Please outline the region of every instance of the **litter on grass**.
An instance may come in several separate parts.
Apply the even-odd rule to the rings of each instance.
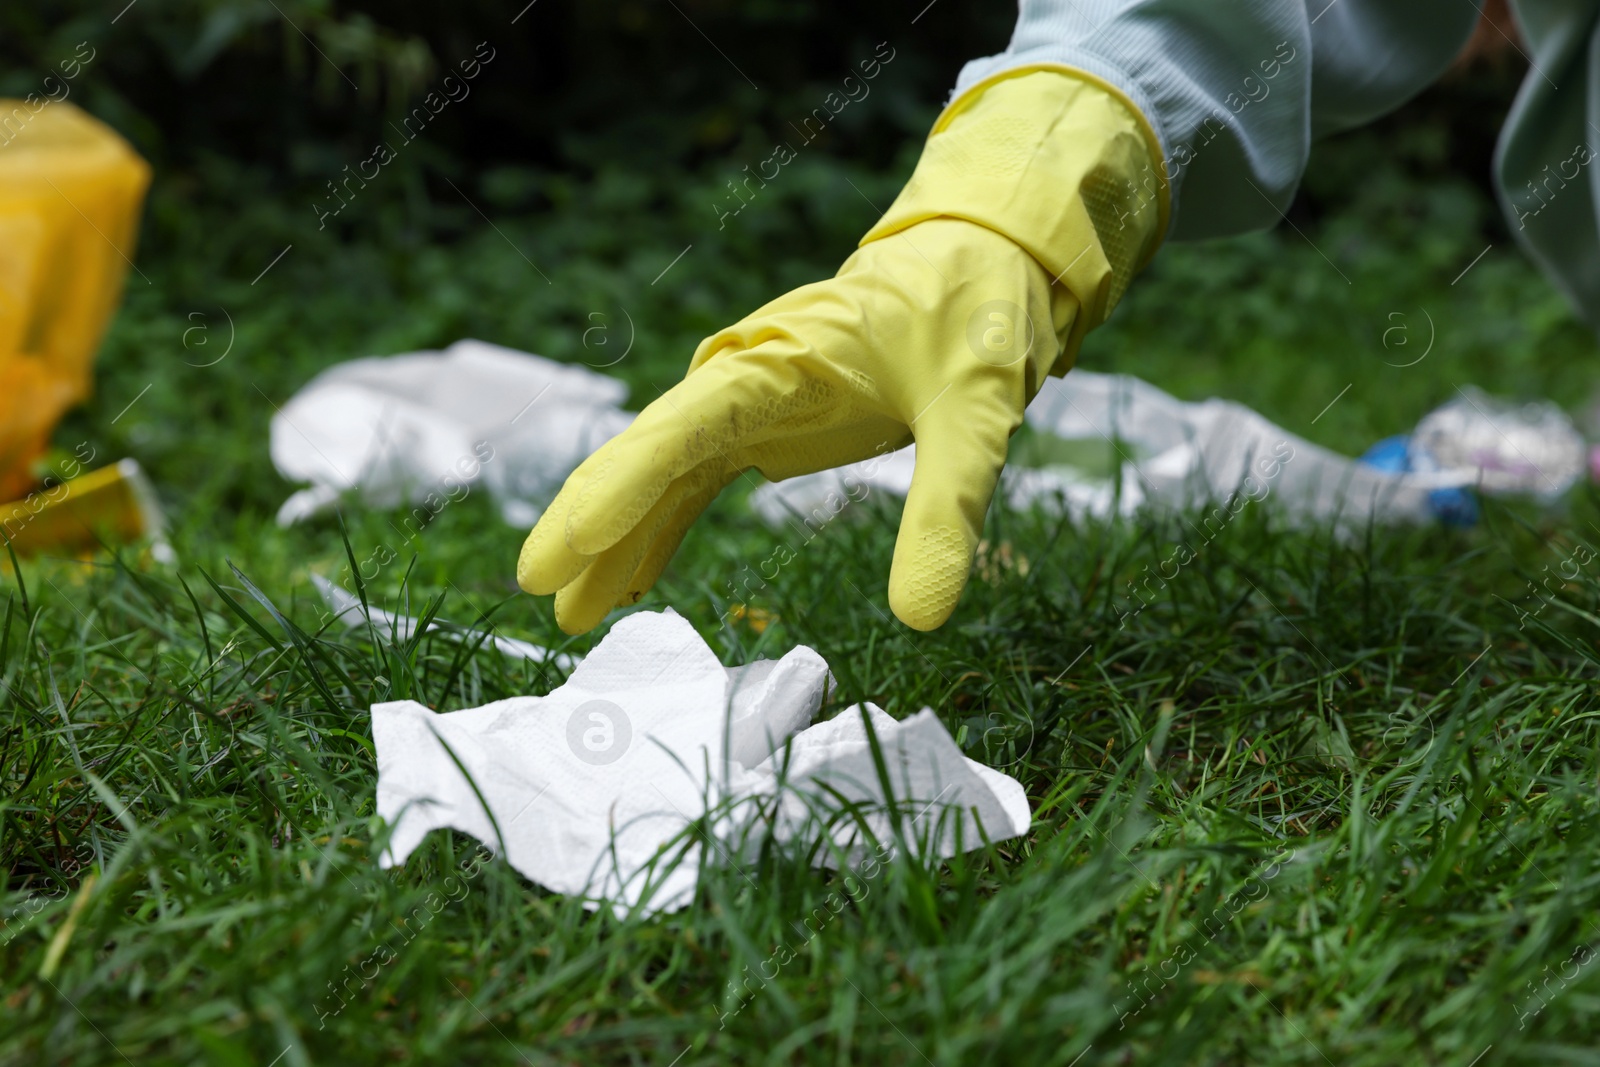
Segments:
[[[334,619],[350,629],[370,621],[381,635],[396,641],[408,641],[417,631],[419,620],[403,614],[392,613],[376,607],[365,609],[358,597],[319,575],[311,574],[311,581],[331,611]],[[452,625],[434,619],[427,628],[427,632],[436,632],[450,640],[469,645],[481,642],[509,657],[557,667],[564,672],[570,672],[578,662],[576,657],[524,641],[500,636],[480,630]]]
[[[1399,438],[1404,456],[1396,460],[1391,449],[1356,461],[1296,436],[1240,403],[1219,399],[1184,403],[1137,377],[1075,370],[1064,378],[1050,378],[1024,413],[1028,430],[1046,441],[1097,445],[1114,457],[1112,463],[1048,459],[1039,466],[1010,466],[1003,472],[1001,492],[1013,507],[1042,506],[1077,516],[1129,515],[1148,504],[1184,510],[1231,500],[1275,498],[1281,514],[1302,524],[1334,523],[1348,529],[1373,521],[1384,523],[1460,522],[1471,502],[1466,488],[1556,496],[1568,489],[1583,471],[1583,442],[1570,421],[1552,404],[1509,406],[1474,390],[1426,417],[1411,438]],[[836,512],[845,498],[860,499],[875,489],[902,496],[909,491],[916,447],[844,467],[761,486],[751,496],[752,507],[771,525]]]
[[[1586,461],[1585,441],[1569,416],[1551,401],[1515,403],[1495,398],[1470,385],[1460,390],[1460,396],[1423,417],[1408,443],[1414,469],[1467,470],[1479,472],[1483,492],[1528,494],[1549,502],[1562,495],[1584,476]]]
[[[105,547],[145,541],[152,560],[168,565],[177,559],[165,536],[165,519],[154,490],[137,460],[126,458],[115,463],[39,489],[20,500],[0,504],[0,527],[13,550],[22,555],[52,553],[67,556],[88,556]]]
[[[1047,381],[1026,412],[1026,432],[1035,440],[1034,457],[1016,439],[1000,492],[1013,507],[1040,505],[1080,517],[1129,515],[1149,505],[1180,509],[1272,496],[1282,514],[1302,524],[1471,523],[1477,512],[1470,490],[1557,498],[1583,475],[1587,459],[1583,437],[1554,403],[1512,404],[1470,388],[1423,419],[1412,434],[1384,440],[1356,460],[1311,443],[1228,399],[1183,402],[1137,377],[1076,371]],[[272,420],[272,460],[286,479],[311,483],[284,502],[277,519],[284,526],[328,509],[346,492],[375,507],[417,505],[403,523],[419,528],[478,483],[488,487],[509,525],[531,527],[577,464],[631,423],[625,384],[604,374],[477,341],[461,340],[444,351],[364,359],[331,367],[299,391]],[[914,446],[858,463],[762,486],[750,496],[751,507],[771,525],[808,518],[875,490],[904,496],[910,485],[916,450]]]
[[[832,679],[816,651],[801,645],[780,658],[726,669],[687,621],[670,611],[636,613],[620,620],[563,684],[545,697],[519,697],[441,715],[414,701],[386,702],[371,708],[378,766],[377,809],[392,831],[381,865],[401,865],[431,830],[449,827],[475,837],[531,880],[551,890],[584,898],[587,906],[652,912],[682,908],[693,901],[700,864],[740,863],[769,831],[779,840],[831,845],[817,850],[817,864],[860,863],[868,854],[867,829],[880,845],[896,840],[896,829],[940,857],[1023,834],[1032,820],[1025,792],[1016,779],[964,757],[930,708],[899,723],[872,704],[853,705],[831,720],[810,726]]]
[[[328,368],[291,397],[270,421],[271,459],[288,481],[311,483],[288,498],[277,513],[278,524],[283,527],[331,509],[343,494],[353,492],[370,507],[418,506],[411,516],[420,527],[480,483],[498,499],[504,519],[513,526],[532,526],[576,464],[632,422],[634,416],[619,407],[628,394],[625,383],[588,369],[469,339],[443,350],[355,360]]]

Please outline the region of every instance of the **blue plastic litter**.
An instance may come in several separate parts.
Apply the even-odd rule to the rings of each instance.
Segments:
[[[1385,473],[1418,473],[1436,469],[1437,465],[1429,462],[1427,457],[1414,455],[1410,435],[1397,435],[1380,440],[1359,457],[1357,462]],[[1458,527],[1470,527],[1478,521],[1479,511],[1476,498],[1471,490],[1464,488],[1443,488],[1429,492],[1429,504],[1434,516],[1446,525]]]

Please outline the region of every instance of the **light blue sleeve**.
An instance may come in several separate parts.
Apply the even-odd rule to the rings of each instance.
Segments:
[[[1521,0],[1513,6],[1526,39],[1530,67],[1501,135],[1495,158],[1496,184],[1511,230],[1524,250],[1548,275],[1590,327],[1600,331],[1600,226],[1596,206],[1600,201],[1600,0]]]
[[[1476,5],[1462,0],[1021,0],[1018,25],[1005,52],[966,64],[958,78],[957,94],[995,73],[1035,64],[1060,64],[1083,70],[1123,90],[1148,118],[1161,141],[1172,190],[1174,239],[1215,237],[1277,225],[1299,184],[1313,138],[1368,121],[1400,105],[1436,78],[1459,51],[1479,17]]]

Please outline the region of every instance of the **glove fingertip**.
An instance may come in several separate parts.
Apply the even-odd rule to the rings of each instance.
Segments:
[[[589,632],[602,622],[611,609],[611,604],[586,596],[570,584],[555,592],[555,617],[559,628],[568,635],[576,636]]]
[[[560,531],[551,528],[554,524],[547,519],[542,519],[530,532],[520,551],[517,566],[517,584],[526,592],[537,595],[549,595],[557,592],[576,578],[593,559],[568,548]]]
[[[925,632],[941,627],[952,615],[968,580],[973,560],[973,549],[963,532],[950,527],[942,526],[924,530],[915,539],[907,539],[903,530],[901,541],[897,543],[888,592],[890,608],[906,626]]]
[[[957,603],[955,598],[941,605],[933,605],[923,601],[898,599],[892,589],[889,597],[891,609],[897,618],[909,628],[922,632],[930,632],[939,628],[947,621],[953,613]]]

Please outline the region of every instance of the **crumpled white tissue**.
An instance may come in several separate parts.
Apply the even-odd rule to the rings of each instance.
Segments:
[[[282,527],[329,509],[344,492],[356,491],[369,506],[422,505],[414,520],[419,527],[481,482],[497,499],[508,524],[531,526],[573,469],[594,450],[630,424],[634,415],[619,408],[628,395],[625,383],[604,374],[468,338],[444,350],[355,360],[329,367],[291,397],[270,421],[271,457],[276,468],[288,481],[312,483],[289,497],[277,513]]]
[[[1090,477],[1065,465],[1034,469],[1008,468],[1002,475],[1001,491],[1012,507],[1025,508],[1036,503],[1082,518],[1131,514],[1148,502],[1178,509],[1228,500],[1238,494],[1254,499],[1275,498],[1282,513],[1302,523],[1336,521],[1351,529],[1371,519],[1382,522],[1430,522],[1435,515],[1428,495],[1434,490],[1475,484],[1477,469],[1399,474],[1378,471],[1292,434],[1240,403],[1219,399],[1185,403],[1137,377],[1076,370],[1062,378],[1049,378],[1024,413],[1029,427],[1061,439],[1115,442],[1123,458],[1117,479]],[[774,527],[795,518],[825,521],[840,511],[846,498],[859,500],[874,489],[904,497],[909,489],[915,446],[844,467],[761,486],[751,496],[752,508]]]
[[[694,899],[700,848],[711,845],[710,863],[736,863],[761,801],[775,836],[827,833],[849,861],[864,854],[858,823],[846,818],[824,828],[806,815],[819,796],[847,799],[872,812],[865,821],[881,843],[890,840],[886,802],[892,801],[940,855],[1025,833],[1032,816],[1023,788],[1014,778],[965,758],[929,708],[899,723],[871,704],[854,706],[809,729],[830,681],[827,665],[813,649],[798,646],[780,659],[726,669],[687,621],[669,611],[635,613],[620,620],[563,685],[544,697],[517,697],[462,711],[437,713],[411,700],[380,703],[371,708],[378,766],[377,811],[393,828],[382,866],[401,864],[431,830],[448,827],[471,834],[540,886],[622,911],[636,906],[647,912],[680,908]],[[708,832],[688,842],[681,861],[666,870],[652,866],[693,821],[712,811]],[[862,716],[870,717],[887,768],[891,797],[885,798]]]

